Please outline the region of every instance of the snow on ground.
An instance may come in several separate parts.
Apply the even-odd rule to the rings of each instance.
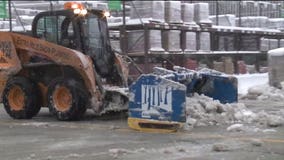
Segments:
[[[254,74],[248,74],[238,75],[234,75],[238,80],[238,93],[243,95],[248,93],[248,89],[251,87],[258,85],[261,85],[268,84],[268,73],[258,73]]]
[[[284,89],[280,89],[267,85],[269,84],[266,84],[262,85],[257,85],[252,87],[248,89],[248,93],[246,95],[240,96],[240,99],[245,99],[262,100],[280,101],[284,101]]]
[[[276,127],[284,125],[284,102],[283,105],[283,109],[273,112],[267,111],[269,110],[252,111],[245,106],[245,104],[241,103],[223,104],[218,101],[206,96],[196,94],[191,97],[187,97],[186,104],[186,109],[187,121],[184,129],[191,129],[197,126],[223,125],[228,124],[232,125],[227,128],[227,131],[253,131],[272,132],[277,131],[268,127]],[[277,101],[280,102],[284,101],[284,89],[278,89],[274,87],[268,85],[268,73],[263,73],[259,74],[253,74],[235,75],[238,80],[238,87],[239,99],[247,99],[259,101],[260,104],[263,100],[271,102]]]
[[[284,99],[284,89],[281,90],[271,86],[269,86],[268,81],[269,83],[268,73],[257,73],[255,74],[233,75],[238,79],[238,87],[239,99],[247,99],[260,100],[264,100],[283,101]]]
[[[271,113],[264,110],[258,112],[254,112],[249,109],[242,103],[223,104],[218,101],[206,96],[196,94],[192,97],[187,97],[186,103],[186,108],[187,122],[184,129],[191,129],[197,126],[204,126],[217,125],[232,124],[232,126],[228,127],[226,131],[243,131],[247,130],[256,131],[263,131],[256,127],[258,126],[265,129],[269,127],[276,127],[280,126],[284,124],[284,111],[275,112]],[[255,124],[254,127],[248,127],[249,124]]]
[[[269,127],[276,127],[284,125],[284,108],[279,111],[275,112],[270,112],[266,110],[262,110],[257,112],[254,112],[247,108],[244,103],[223,104],[218,101],[206,96],[196,94],[192,97],[187,97],[186,103],[188,104],[186,106],[187,122],[184,129],[191,129],[197,126],[202,126],[232,124],[227,129],[227,131],[253,131],[272,132],[277,131],[273,129],[269,129]],[[280,102],[284,101],[284,89],[278,89],[268,85],[268,73],[263,73],[261,74],[255,74],[235,75],[238,79],[238,91],[240,95],[238,99],[246,99],[255,100],[260,102],[265,100],[268,101],[276,101]]]

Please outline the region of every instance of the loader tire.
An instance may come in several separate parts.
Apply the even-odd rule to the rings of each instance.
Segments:
[[[12,118],[19,119],[29,119],[36,115],[40,110],[40,103],[39,90],[36,84],[34,83],[30,80],[24,77],[14,77],[8,81],[6,87],[3,92],[3,101],[4,107],[6,111]]]
[[[48,106],[51,113],[56,116],[57,119],[63,121],[78,120],[82,118],[86,111],[86,99],[84,91],[81,87],[82,85],[78,82],[72,79],[69,79],[60,78],[56,79],[52,82],[51,83],[48,88]]]

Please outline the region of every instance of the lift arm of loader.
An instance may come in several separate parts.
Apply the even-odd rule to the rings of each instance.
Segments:
[[[96,97],[96,103],[100,101],[101,97],[100,93],[96,89],[96,84],[93,65],[91,58],[87,56],[80,52],[70,49],[48,42],[44,40],[34,38],[14,33],[6,32],[0,32],[0,87],[0,96],[1,95],[6,84],[7,79],[11,76],[15,75],[21,70],[23,65],[25,65],[30,62],[21,57],[27,57],[36,56],[41,57],[54,63],[58,65],[69,66],[75,69],[81,76],[84,81],[85,85],[92,97]],[[99,104],[91,104],[95,106]]]

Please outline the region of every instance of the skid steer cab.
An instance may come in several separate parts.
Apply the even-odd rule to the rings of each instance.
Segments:
[[[58,120],[76,120],[81,118],[84,114],[87,108],[92,108],[97,114],[101,114],[111,111],[118,111],[127,109],[127,105],[128,99],[125,90],[128,71],[127,66],[122,57],[114,52],[110,45],[106,17],[109,13],[101,10],[87,9],[79,3],[73,2],[66,2],[63,10],[42,12],[35,16],[32,26],[32,35],[27,35],[10,32],[0,32],[0,95],[6,111],[12,118],[21,119],[31,118],[37,114],[41,107],[48,107],[51,113],[56,116]]]

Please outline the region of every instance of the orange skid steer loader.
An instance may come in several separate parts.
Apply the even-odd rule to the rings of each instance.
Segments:
[[[111,48],[109,39],[105,11],[84,9],[83,5],[68,2],[63,10],[42,12],[35,16],[32,26],[32,31],[30,35],[8,32],[0,32],[0,92],[1,100],[4,105],[5,109],[10,116],[17,119],[22,119],[31,118],[37,114],[41,107],[48,107],[51,112],[60,120],[71,120],[80,119],[85,112],[87,108],[92,108],[96,113],[101,114],[111,110],[114,111],[127,109],[127,104],[128,100],[127,95],[122,92],[122,88],[127,86],[126,80],[128,73],[127,65],[122,57],[114,53]]]

